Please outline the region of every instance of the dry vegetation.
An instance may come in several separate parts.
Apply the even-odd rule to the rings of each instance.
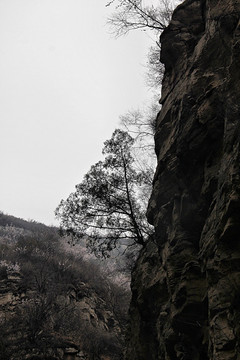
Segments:
[[[2,360],[9,360],[42,358],[47,359],[62,359],[66,348],[71,347],[85,354],[85,359],[102,359],[105,355],[112,359],[122,359],[129,295],[129,290],[109,280],[106,275],[93,260],[85,260],[78,252],[77,256],[72,252],[66,252],[61,245],[56,228],[49,228],[43,225],[0,214],[0,356]],[[8,295],[9,301],[5,302]]]

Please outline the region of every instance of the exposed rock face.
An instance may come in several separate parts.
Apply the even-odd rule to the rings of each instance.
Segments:
[[[72,287],[66,294],[55,299],[51,307],[40,294],[28,289],[25,293],[21,291],[21,285],[22,277],[20,273],[15,273],[3,279],[0,278],[0,360],[38,360],[42,359],[47,360],[73,360],[77,359],[88,360],[94,358],[94,355],[102,360],[110,360],[120,358],[116,354],[116,350],[113,343],[111,348],[113,355],[107,356],[101,353],[101,346],[106,348],[106,333],[108,336],[107,340],[111,342],[118,334],[119,329],[116,329],[116,320],[113,313],[108,309],[104,300],[89,286],[86,283],[80,282],[78,289]],[[57,306],[63,322],[69,321],[69,324],[62,325],[65,330],[64,332],[50,327],[51,319],[56,315],[53,310]],[[86,342],[91,346],[93,341],[95,347],[100,349],[98,356],[88,352]],[[34,341],[29,341],[29,334],[33,334],[34,331],[35,337]],[[37,327],[43,318],[44,322],[43,326]],[[75,324],[75,328],[70,327]]]
[[[155,227],[155,239],[151,240],[141,254],[133,274],[132,288],[133,296],[130,312],[131,318],[127,355],[128,360],[153,360],[157,359],[170,360],[229,360],[240,359],[240,153],[239,149],[240,131],[240,0],[187,0],[176,9],[169,27],[164,32],[161,37],[162,48],[161,59],[166,68],[162,92],[162,109],[157,119],[156,150],[158,164],[148,211],[148,219]]]

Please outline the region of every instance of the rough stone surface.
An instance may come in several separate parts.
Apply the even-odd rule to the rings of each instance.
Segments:
[[[172,21],[161,37],[162,48],[161,59],[165,66],[161,101],[162,108],[157,120],[157,130],[155,139],[158,162],[153,188],[148,210],[149,221],[155,226],[155,238],[150,240],[146,247],[141,253],[133,273],[132,288],[131,318],[128,337],[127,360],[240,360],[240,174],[240,29],[240,0],[187,0],[177,7],[173,15]]]
[[[17,273],[13,276],[9,275],[5,278],[0,280],[0,360],[31,360],[35,359],[54,360],[90,360],[94,355],[88,354],[87,350],[81,349],[84,338],[89,338],[89,342],[95,339],[97,347],[99,339],[95,335],[105,333],[109,334],[109,341],[111,341],[111,334],[114,339],[118,335],[119,329],[116,318],[100,295],[86,283],[80,282],[78,288],[70,287],[67,293],[56,298],[56,304],[61,307],[61,303],[65,308],[73,311],[75,318],[75,325],[78,330],[72,331],[66,326],[67,332],[64,334],[50,328],[49,319],[45,324],[42,329],[38,334],[38,338],[31,346],[25,341],[30,331],[27,327],[23,328],[21,324],[23,321],[22,314],[26,314],[23,310],[27,304],[31,304],[36,297],[41,296],[36,291],[28,290],[24,292],[21,291],[21,281],[22,277],[21,273]],[[115,355],[109,357],[99,354],[98,360],[111,360],[115,358]],[[5,343],[11,355],[3,356],[3,346]],[[32,316],[32,321],[36,320]],[[41,349],[44,344],[45,348]],[[34,312],[33,315],[37,316]]]

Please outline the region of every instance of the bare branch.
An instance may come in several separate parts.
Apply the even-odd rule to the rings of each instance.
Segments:
[[[161,0],[158,7],[150,6],[144,6],[142,0],[125,0],[121,1],[119,0],[117,5],[116,10],[108,20],[107,22],[110,26],[116,36],[126,35],[129,31],[137,29],[152,30],[159,33],[165,29],[169,22],[173,10],[171,4],[168,0]],[[114,1],[110,1],[107,5],[108,6],[112,5]]]

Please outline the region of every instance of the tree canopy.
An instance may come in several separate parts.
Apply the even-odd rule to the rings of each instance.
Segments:
[[[127,132],[117,129],[114,132],[110,140],[105,141],[103,150],[104,160],[100,161],[93,165],[80,184],[76,185],[76,190],[66,200],[62,200],[56,211],[56,215],[60,219],[62,230],[76,239],[80,239],[87,235],[87,246],[96,254],[100,254],[106,256],[109,252],[117,247],[144,245],[148,237],[152,232],[152,228],[147,222],[145,214],[146,208],[143,198],[148,198],[149,194],[149,173],[148,171],[138,170],[135,160],[131,153],[133,146],[134,140]]]

